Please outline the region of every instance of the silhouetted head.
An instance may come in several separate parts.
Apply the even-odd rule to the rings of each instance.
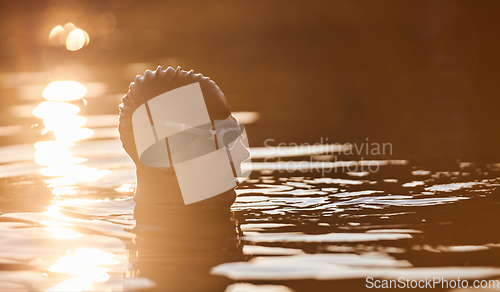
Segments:
[[[139,144],[147,142],[137,141],[141,130],[149,131],[149,120],[153,128],[153,120],[152,115],[162,115],[161,122],[166,121],[175,125],[175,118],[168,117],[169,113],[177,116],[176,109],[156,107],[151,109],[154,105],[155,100],[164,99],[166,95],[182,87],[186,88],[190,85],[201,91],[209,120],[203,127],[210,127],[203,130],[209,133],[216,131],[214,121],[233,119],[226,97],[216,84],[209,78],[199,74],[195,74],[193,70],[187,72],[180,68],[174,69],[170,67],[164,70],[160,65],[155,71],[147,70],[143,76],[137,76],[134,82],[130,84],[129,90],[123,98],[120,107],[120,113],[119,132],[123,147],[132,159],[136,165],[137,184],[136,193],[136,201],[158,205],[183,205],[183,199],[173,164],[176,157],[172,158],[175,147],[179,148],[172,137],[162,137],[153,130],[156,141],[154,148],[163,147],[166,153],[168,148],[167,167],[151,167],[138,152]],[[230,188],[229,190],[193,205],[207,205],[230,206],[234,201],[235,197],[234,188]],[[147,127],[141,128],[137,126],[137,112],[141,111],[145,113],[142,123],[149,117]],[[159,126],[166,127],[171,127],[170,123],[158,125],[154,123],[156,130]],[[182,129],[181,134],[185,133],[185,124],[177,123]],[[195,160],[189,164],[193,169],[197,169]],[[196,185],[196,176],[192,182]],[[167,103],[171,105],[178,101]],[[177,134],[176,138],[183,137]],[[180,172],[180,166],[176,169]],[[188,142],[193,144],[192,139]]]

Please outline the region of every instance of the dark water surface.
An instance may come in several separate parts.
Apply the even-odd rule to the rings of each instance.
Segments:
[[[410,160],[382,157],[370,160],[345,154],[346,145],[334,145],[332,139],[323,145],[299,147],[252,147],[252,174],[237,190],[238,197],[230,210],[188,210],[184,208],[162,208],[134,202],[135,166],[122,148],[118,138],[116,114],[102,114],[98,109],[103,106],[116,107],[117,101],[109,94],[94,100],[99,83],[81,85],[70,83],[54,83],[57,91],[65,94],[46,95],[42,103],[38,95],[31,96],[8,109],[16,119],[0,129],[0,291],[136,291],[140,290],[175,291],[354,291],[367,289],[367,278],[405,281],[426,279],[467,280],[470,286],[479,279],[494,280],[482,285],[499,285],[500,275],[499,194],[500,162],[458,161],[425,165]],[[260,119],[257,112],[235,112],[246,126]],[[454,283],[447,288],[458,288]],[[88,100],[81,99],[87,93]]]
[[[367,277],[382,279],[416,279],[439,277],[446,279],[467,279],[471,285],[475,279],[500,279],[499,253],[500,249],[498,190],[500,183],[500,164],[455,163],[448,171],[433,171],[404,160],[380,160],[378,172],[344,172],[340,166],[322,176],[320,172],[289,172],[285,169],[270,171],[274,165],[257,160],[255,172],[237,191],[238,197],[230,211],[201,210],[188,212],[181,209],[172,210],[135,204],[133,200],[134,168],[115,137],[74,142],[69,159],[86,158],[63,169],[60,165],[42,167],[43,157],[31,144],[5,146],[1,148],[0,241],[0,291],[114,291],[148,289],[164,291],[332,291],[355,291],[364,289]],[[307,160],[302,156],[290,161]],[[35,147],[43,150],[43,142]]]

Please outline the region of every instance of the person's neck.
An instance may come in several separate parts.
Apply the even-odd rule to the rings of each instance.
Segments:
[[[140,166],[136,171],[137,181],[137,185],[134,199],[138,202],[149,205],[153,205],[159,207],[183,207],[185,206],[182,195],[174,170],[168,171],[164,171],[154,168]],[[186,206],[193,207],[193,208],[202,207],[229,208],[235,200],[236,196],[234,189],[230,189],[230,190],[208,199],[195,203]]]
[[[136,171],[137,183],[135,199],[140,202],[153,205],[184,205],[182,195],[174,172],[166,172],[150,167],[138,167]]]

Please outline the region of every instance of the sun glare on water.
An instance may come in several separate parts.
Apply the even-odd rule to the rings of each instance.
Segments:
[[[116,255],[96,249],[86,248],[76,248],[73,254],[62,257],[53,265],[49,269],[50,272],[56,273],[67,274],[74,277],[71,279],[63,282],[56,286],[51,288],[51,291],[75,291],[90,290],[93,283],[100,283],[108,281],[110,277],[108,273],[110,270],[109,266],[117,265],[120,262],[112,258]]]
[[[87,118],[77,115],[80,111],[80,106],[66,102],[81,99],[86,95],[87,89],[79,82],[65,80],[67,81],[55,81],[49,84],[43,92],[43,96],[48,101],[41,102],[33,111],[33,115],[43,120],[45,128],[41,133],[45,135],[52,133],[56,141],[42,141],[35,143],[35,162],[39,164],[47,167],[40,170],[41,174],[51,178],[46,180],[50,187],[60,187],[76,185],[81,182],[92,182],[100,179],[112,172],[108,170],[102,170],[82,165],[78,165],[88,160],[86,158],[73,156],[73,152],[69,149],[76,144],[73,142],[84,140],[90,138],[95,132],[91,129],[82,127],[87,123]]]
[[[45,88],[43,92],[43,96],[46,100],[53,101],[65,101],[76,100],[82,98],[87,94],[87,90],[85,86],[78,82],[74,81],[54,81]]]

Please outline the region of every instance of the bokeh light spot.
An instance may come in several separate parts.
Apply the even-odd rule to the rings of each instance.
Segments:
[[[66,48],[71,51],[75,51],[79,50],[85,45],[86,41],[86,36],[84,32],[80,29],[74,29],[74,30],[70,32],[66,40]]]

